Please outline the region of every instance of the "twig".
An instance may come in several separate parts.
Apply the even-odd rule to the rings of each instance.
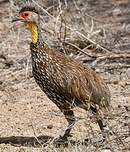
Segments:
[[[98,64],[100,62],[104,61],[105,60],[116,59],[116,60],[120,58],[130,58],[130,54],[109,54],[104,56],[100,56],[91,64],[94,66]],[[128,66],[129,68],[129,65]]]
[[[33,125],[31,120],[31,126],[33,130],[34,136],[37,141],[42,148],[43,146],[42,144],[37,137],[34,126]]]
[[[83,50],[85,49],[80,49],[79,47],[72,43],[66,42],[65,43],[75,48],[84,54],[90,57],[93,57],[93,55],[90,55]]]
[[[75,29],[70,28],[72,27],[67,26],[65,27],[74,32],[83,38],[84,38],[90,42],[98,47],[100,47],[100,48],[108,53],[111,53],[109,50],[101,46],[87,37],[83,34]],[[56,20],[58,23],[60,21],[57,21],[57,19],[53,16],[46,10],[39,5],[38,3],[33,0],[32,0],[38,7],[50,17],[55,20],[54,21]]]

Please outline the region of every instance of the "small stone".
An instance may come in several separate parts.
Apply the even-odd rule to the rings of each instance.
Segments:
[[[118,105],[118,108],[121,108],[121,105]]]
[[[124,107],[127,112],[130,111],[130,108],[128,106],[124,106]]]
[[[112,84],[116,84],[114,85],[118,84],[118,80],[116,80],[112,82],[114,83]]]
[[[2,83],[4,82],[0,81],[0,85],[4,84]]]
[[[124,123],[124,126],[128,126],[128,124],[126,123]]]
[[[52,129],[53,127],[53,125],[51,124],[47,126],[48,129]]]
[[[12,109],[8,109],[8,111],[12,111]]]

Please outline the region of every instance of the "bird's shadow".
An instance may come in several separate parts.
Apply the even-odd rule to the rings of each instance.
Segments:
[[[43,136],[34,137],[33,135],[33,137],[19,136],[12,136],[4,137],[0,137],[0,144],[9,144],[15,146],[21,146],[30,147],[34,147],[47,146],[49,144],[55,144],[53,145],[58,146],[62,145],[67,146],[69,142],[70,143],[75,145],[76,143],[77,142],[73,140],[69,141],[67,140],[63,140],[59,138],[57,138],[57,139],[51,136],[47,136],[43,135]]]
[[[105,141],[101,139],[92,143],[91,140],[91,138],[87,138],[83,140],[77,140],[69,139],[65,139],[58,137],[60,138],[54,138],[56,137],[41,135],[43,136],[36,136],[38,137],[34,136],[30,137],[24,136],[12,136],[4,137],[0,137],[0,144],[9,144],[15,146],[33,147],[39,147],[43,146],[42,147],[46,146],[50,144],[52,144],[56,147],[62,146],[67,147],[69,145],[81,145],[88,146],[90,143],[90,141],[92,145],[93,143],[93,146],[97,146],[97,142],[99,147],[102,146],[102,145]]]

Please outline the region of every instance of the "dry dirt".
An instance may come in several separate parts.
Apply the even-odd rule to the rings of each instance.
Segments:
[[[106,59],[97,61],[99,56],[95,55],[102,55],[98,50],[86,52],[97,56],[93,59],[85,58],[84,63],[86,63],[93,67],[96,71],[100,73],[107,83],[110,89],[112,100],[112,108],[110,113],[106,120],[106,121],[110,128],[111,132],[105,142],[99,143],[102,137],[98,127],[90,118],[90,114],[80,109],[75,109],[75,113],[78,120],[72,132],[72,136],[68,147],[59,147],[49,144],[44,147],[45,141],[51,140],[53,137],[57,137],[62,134],[67,124],[62,114],[59,110],[46,96],[40,89],[35,82],[32,75],[31,70],[30,52],[29,48],[30,36],[25,29],[18,27],[21,25],[14,25],[10,22],[14,14],[14,10],[22,5],[18,3],[15,7],[12,3],[7,2],[5,3],[0,3],[0,152],[18,152],[59,151],[78,151],[76,152],[90,151],[115,152],[130,151],[130,42],[130,12],[129,8],[130,4],[129,0],[110,0],[109,2],[106,0],[99,0],[99,3],[95,0],[78,0],[77,3],[81,12],[75,10],[76,5],[72,4],[72,2],[68,0],[68,5],[70,6],[72,18],[68,18],[68,22],[79,29],[81,16],[85,13],[88,19],[88,24],[84,21],[89,29],[80,29],[78,30],[84,34],[91,30],[93,25],[92,18],[94,22],[94,32],[88,34],[89,38],[93,41],[108,49],[103,52],[103,58],[105,55]],[[52,20],[45,24],[51,26]],[[47,1],[45,6],[52,5]],[[109,59],[109,53],[114,53]],[[36,138],[41,135],[43,137]]]

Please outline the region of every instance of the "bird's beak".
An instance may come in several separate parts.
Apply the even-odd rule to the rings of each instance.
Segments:
[[[22,20],[18,17],[16,17],[12,19],[12,22],[20,21]]]

